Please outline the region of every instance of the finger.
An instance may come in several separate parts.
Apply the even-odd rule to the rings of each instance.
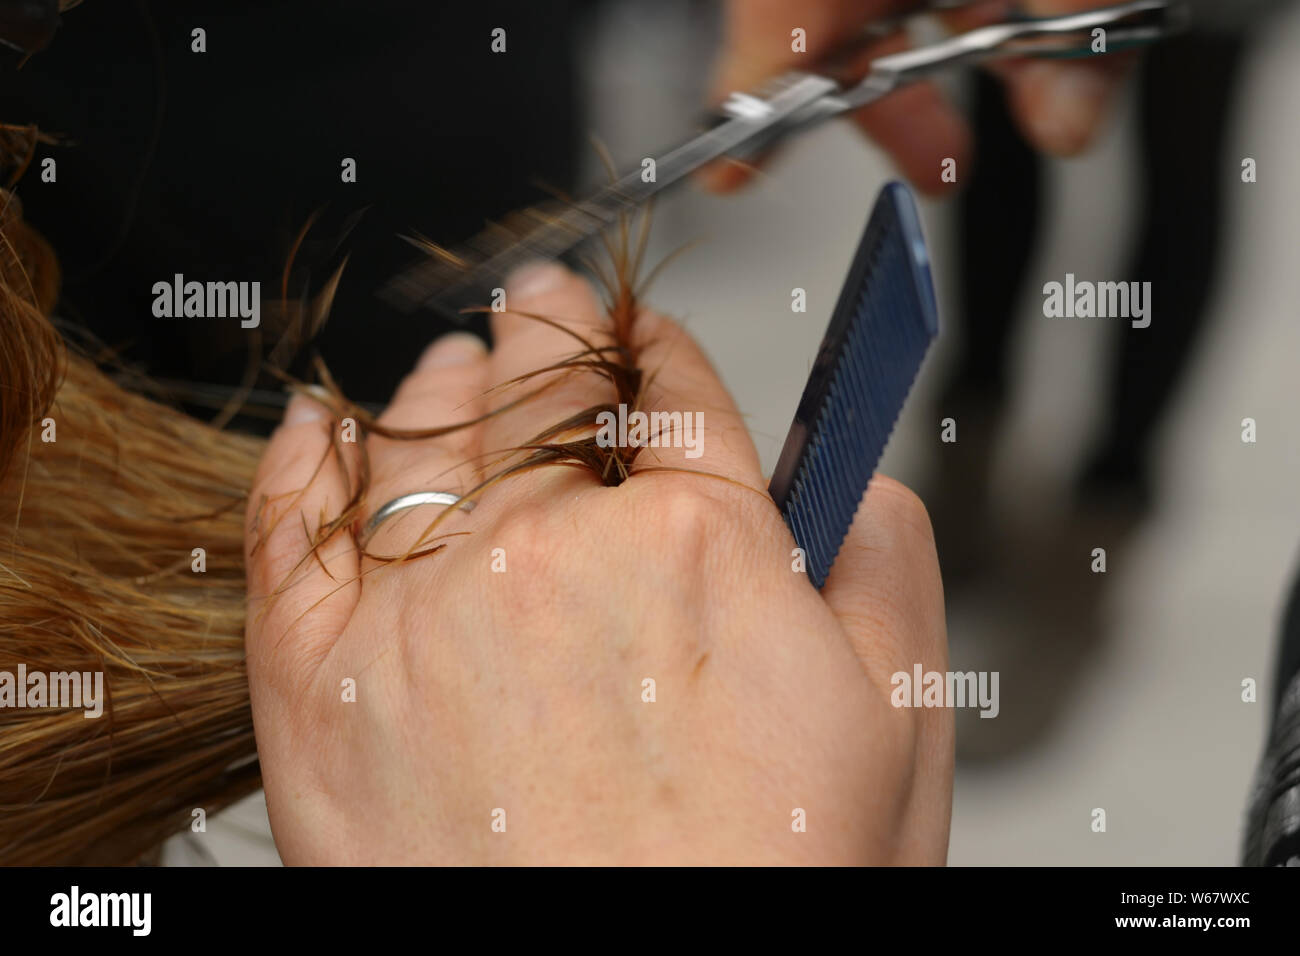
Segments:
[[[905,486],[879,474],[871,482],[821,593],[844,627],[865,670],[882,686],[888,687],[890,674],[911,670],[919,662],[925,671],[946,669],[947,656],[942,585],[929,517],[919,499]]]
[[[413,371],[402,381],[386,411],[377,419],[380,427],[407,430],[428,430],[476,420],[488,409],[485,394],[489,384],[487,346],[478,338],[463,331],[441,337],[424,352]],[[367,448],[370,455],[372,480],[368,504],[371,510],[399,495],[425,490],[463,493],[475,484],[482,425],[475,424],[437,436],[419,439],[394,439],[377,433],[367,437]]]
[[[490,316],[494,345],[490,360],[490,378],[495,387],[490,401],[494,408],[520,403],[485,421],[483,436],[485,459],[530,442],[549,428],[583,410],[616,399],[615,391],[606,378],[586,369],[543,372],[518,383],[506,385],[519,378],[560,363],[584,351],[583,340],[598,348],[611,344],[610,324],[589,283],[556,263],[538,263],[518,271],[507,280],[505,291],[507,311]]]
[[[645,375],[642,409],[650,418],[647,438],[658,445],[644,448],[634,460],[633,473],[657,467],[687,468],[722,475],[762,491],[764,487],[758,455],[740,411],[705,354],[689,334],[673,321],[648,311],[639,317],[636,332],[640,347],[639,364]]]
[[[350,533],[344,529],[312,551],[312,543],[320,526],[341,513],[349,498],[344,475],[333,453],[332,429],[337,427],[321,405],[297,395],[289,403],[284,420],[268,442],[253,483],[245,527],[246,573],[249,599],[246,644],[250,669],[293,682],[319,662],[345,627],[359,598],[357,549]]]
[[[385,426],[403,429],[422,429],[469,419],[465,412],[480,404],[488,373],[488,348],[481,338],[467,332],[451,332],[434,341],[419,358],[413,370],[401,382],[379,420]],[[448,440],[440,437],[432,440],[444,443]],[[454,432],[458,442],[462,433]],[[430,415],[436,416],[436,421],[430,421]]]
[[[1012,113],[1027,141],[1040,150],[1056,156],[1074,156],[1086,150],[1096,139],[1123,83],[1130,56],[1108,57],[1104,59],[1071,62],[1025,61],[1001,64],[993,70],[1003,80]]]

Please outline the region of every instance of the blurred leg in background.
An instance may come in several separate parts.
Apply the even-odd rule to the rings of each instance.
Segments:
[[[994,444],[1009,390],[1010,339],[1027,270],[1041,230],[1043,198],[1043,160],[1022,138],[1004,100],[1000,81],[981,72],[975,74],[973,124],[977,132],[977,153],[970,181],[957,203],[958,288],[964,319],[961,349],[940,403],[941,415],[957,418],[958,441],[947,447],[938,494],[928,497],[947,590],[962,586],[987,560],[990,477]]]
[[[1152,49],[1141,66],[1139,120],[1142,214],[1136,255],[1126,277],[1151,283],[1154,291],[1151,327],[1125,331],[1110,384],[1105,436],[1080,482],[1084,499],[1111,499],[1139,514],[1150,506],[1148,453],[1156,426],[1167,408],[1206,318],[1221,247],[1225,183],[1237,179],[1237,164],[1227,163],[1222,148],[1246,42],[1238,36],[1190,35]]]
[[[959,752],[966,758],[997,758],[1019,750],[1041,737],[1070,703],[1076,683],[1105,636],[1099,614],[1106,576],[1090,574],[1082,558],[1101,546],[1112,563],[1152,505],[1149,454],[1156,428],[1168,407],[1207,314],[1221,244],[1224,186],[1237,164],[1225,164],[1223,145],[1246,42],[1240,36],[1189,36],[1156,47],[1139,66],[1139,226],[1134,258],[1122,280],[1153,283],[1151,326],[1123,330],[1108,373],[1101,439],[1077,483],[1069,511],[1035,524],[1026,540],[993,540],[990,513],[990,473],[999,424],[1006,404],[1013,324],[1042,223],[1043,161],[1023,142],[1005,107],[997,82],[979,77],[974,110],[978,153],[973,175],[959,204],[959,290],[966,307],[962,349],[941,404],[941,416],[957,418],[959,440],[945,448],[937,494],[926,500],[931,509],[947,589],[952,593],[978,578],[1001,619],[977,651],[980,669],[1000,670],[1009,698],[998,721],[959,721]]]

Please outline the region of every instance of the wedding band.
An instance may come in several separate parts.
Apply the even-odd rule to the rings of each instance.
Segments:
[[[363,528],[359,537],[358,544],[364,549],[369,540],[382,525],[394,516],[409,509],[425,505],[436,505],[453,506],[460,504],[461,509],[468,512],[474,507],[474,501],[462,501],[460,496],[452,493],[427,491],[407,494],[394,499],[381,506],[372,516]]]

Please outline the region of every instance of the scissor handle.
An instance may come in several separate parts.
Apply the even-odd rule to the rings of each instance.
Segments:
[[[863,106],[898,87],[958,64],[1010,57],[1092,57],[1093,32],[1099,28],[1107,30],[1107,53],[1160,40],[1180,28],[1186,16],[1180,0],[1133,0],[1128,3],[1061,16],[1019,19],[982,27],[933,44],[879,58],[871,63],[871,72],[863,82],[837,96],[838,105],[847,110]]]

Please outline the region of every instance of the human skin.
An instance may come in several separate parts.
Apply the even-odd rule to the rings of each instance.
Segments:
[[[711,99],[718,103],[734,91],[755,90],[764,80],[788,70],[814,70],[826,55],[839,49],[873,20],[927,5],[913,0],[732,0],[726,4],[723,45],[714,73]],[[1086,60],[1034,60],[995,61],[985,65],[1003,80],[1011,110],[1028,142],[1051,155],[1069,156],[1084,151],[1094,139],[1110,108],[1130,57],[1119,55]],[[939,194],[953,187],[942,179],[944,159],[957,159],[958,185],[971,154],[971,133],[964,119],[934,83],[913,84],[852,115],[863,131],[887,152],[903,175],[926,193]],[[1004,18],[1015,4],[1009,0],[982,0],[942,16],[950,30],[963,31]],[[699,178],[706,188],[723,192],[738,188],[752,177],[752,166],[722,161],[707,166]],[[1023,0],[1017,5],[1030,15],[1047,16],[1106,6],[1117,0]],[[905,38],[877,42],[857,56],[848,77],[855,80],[865,75],[870,60],[908,47]],[[793,52],[790,32],[797,27],[806,31],[806,52]]]
[[[336,535],[273,602],[265,599],[300,562],[308,546],[304,528],[337,511],[346,496],[339,474],[329,468],[310,480],[331,439],[319,406],[297,396],[265,451],[250,501],[268,500],[289,518],[249,533],[247,657],[256,735],[272,829],[281,858],[289,864],[939,864],[946,858],[954,756],[951,710],[891,707],[891,673],[947,669],[943,596],[929,520],[917,497],[897,482],[876,477],[822,592],[792,568],[793,539],[768,495],[743,419],[704,355],[678,325],[646,313],[637,328],[648,344],[640,364],[657,371],[649,407],[704,412],[703,456],[687,459],[682,449],[645,449],[636,468],[683,467],[731,478],[647,471],[609,488],[585,471],[562,467],[531,471],[492,487],[470,514],[453,513],[439,530],[464,532],[441,553],[354,578],[361,566],[351,534]],[[461,334],[436,342],[400,387],[382,420],[398,428],[471,419],[487,407],[483,389],[574,353],[574,340],[546,325],[508,313],[493,315],[494,351]],[[465,461],[483,451],[514,447],[544,427],[609,396],[594,375],[570,376],[539,401],[443,439],[402,443],[369,437],[374,484],[365,511],[414,490],[466,490],[474,481]],[[536,266],[506,286],[509,308],[540,313],[587,335],[604,319],[589,285],[557,266]],[[494,549],[504,549],[506,572],[493,572]],[[343,701],[342,685],[355,679],[356,702]],[[655,680],[655,702],[642,699],[646,678]],[[497,810],[504,810],[505,832],[492,828]]]

